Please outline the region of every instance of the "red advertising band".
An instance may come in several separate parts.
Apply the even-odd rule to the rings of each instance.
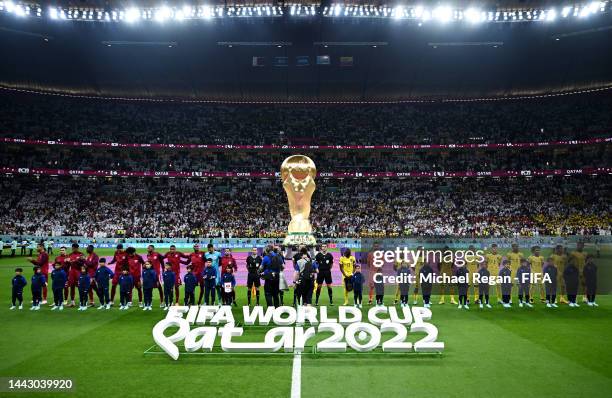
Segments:
[[[429,178],[434,177],[451,178],[474,177],[517,177],[550,176],[591,175],[612,174],[612,168],[603,168],[562,169],[540,170],[502,170],[477,172],[473,171],[434,171],[424,172],[420,171],[402,172],[319,172],[318,177],[323,178],[377,178]],[[138,172],[115,170],[75,170],[40,168],[30,168],[0,167],[0,174],[18,174],[64,176],[126,177],[150,177],[205,178],[258,178],[267,179],[280,177],[280,172],[230,172],[178,171],[142,171]]]
[[[201,149],[224,150],[305,150],[395,150],[442,149],[489,149],[512,148],[535,148],[553,146],[564,146],[612,143],[612,137],[608,138],[593,138],[582,140],[548,141],[544,142],[498,143],[430,144],[394,145],[243,145],[193,144],[155,144],[133,143],[89,142],[45,140],[39,140],[8,138],[0,138],[0,142],[7,143],[30,145],[52,145],[78,147],[129,148],[170,149]]]

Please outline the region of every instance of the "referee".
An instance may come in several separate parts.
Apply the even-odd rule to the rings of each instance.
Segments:
[[[259,293],[260,281],[259,269],[262,262],[262,258],[258,255],[256,247],[253,247],[251,253],[246,260],[246,267],[248,272],[247,281],[247,301],[249,306],[251,305],[253,289],[255,289],[256,299],[256,305],[260,305],[260,291]]]
[[[315,305],[317,305],[318,307],[319,299],[323,282],[327,285],[327,289],[329,298],[329,305],[333,307],[333,298],[332,300],[333,291],[331,286],[332,284],[332,280],[331,269],[333,265],[333,255],[327,252],[327,244],[322,244],[320,252],[316,253],[315,259],[318,265],[318,272],[316,281],[317,285],[316,292],[316,298]]]

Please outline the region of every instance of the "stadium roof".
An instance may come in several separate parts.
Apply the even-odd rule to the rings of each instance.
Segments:
[[[160,7],[150,9],[150,19],[143,18],[146,7],[156,7],[152,1],[139,8],[137,21],[127,21],[128,10],[118,3],[115,20],[112,8],[101,9],[102,17],[89,20],[84,8],[57,7],[51,19],[51,8],[32,3],[26,16],[23,3],[0,0],[0,45],[3,61],[0,65],[0,86],[38,90],[138,98],[176,98],[241,101],[369,101],[426,98],[474,98],[568,92],[612,85],[612,14],[609,2],[591,2],[555,7],[546,2],[531,2],[526,5],[508,3],[494,9],[482,4],[477,12],[463,2],[456,2],[448,15],[435,6],[418,10],[418,6],[375,6],[389,8],[389,17],[361,15],[364,5],[346,6],[337,14],[329,11],[334,4],[292,6],[279,4],[279,15],[267,17],[264,2],[242,18],[228,15],[230,5],[222,8],[220,17],[197,18],[199,6],[192,10],[194,18],[185,18],[184,9],[169,7],[163,20],[157,18]],[[70,9],[80,10],[75,18],[67,18]]]

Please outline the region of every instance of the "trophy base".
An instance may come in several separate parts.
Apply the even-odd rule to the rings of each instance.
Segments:
[[[296,245],[297,246],[301,245],[310,246],[316,246],[316,240],[312,234],[305,232],[303,233],[289,233],[284,240],[283,244],[287,246],[292,246]]]

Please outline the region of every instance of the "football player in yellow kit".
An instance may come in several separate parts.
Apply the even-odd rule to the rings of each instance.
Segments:
[[[491,246],[491,252],[485,255],[485,260],[487,264],[487,267],[492,276],[497,276],[500,270],[501,260],[502,262],[502,256],[498,252],[498,246],[494,242]],[[496,294],[498,303],[502,303],[501,285],[496,283]]]
[[[512,275],[516,275],[517,270],[521,266],[521,262],[524,258],[523,253],[519,251],[519,245],[516,243],[512,243],[512,250],[505,255],[510,262],[510,267]],[[510,304],[512,304],[512,300],[510,297]]]
[[[557,297],[560,297],[559,301],[566,304],[568,303],[565,297],[565,285],[563,275],[567,261],[567,257],[564,253],[563,247],[560,245],[556,245],[554,252],[551,256],[551,260],[557,269]]]
[[[530,264],[531,274],[539,273],[542,277],[543,269],[544,258],[541,254],[541,250],[539,246],[532,246],[531,251],[532,255],[527,258]],[[535,286],[533,283],[531,287],[532,293],[532,297],[531,301],[533,301],[533,295],[536,291],[539,292],[541,302],[544,303],[546,302],[544,288],[544,284],[540,282],[539,286]]]
[[[468,251],[473,253],[468,257],[470,261],[466,260],[466,264],[469,275],[469,280],[473,281],[473,275],[478,272],[479,265],[476,259],[475,253],[476,249],[473,245],[468,246]],[[478,290],[478,284],[475,284],[472,282],[469,283],[472,287],[474,295],[474,303],[478,303],[478,297],[479,299]],[[468,302],[469,300],[469,291],[468,293]]]
[[[424,263],[425,251],[424,246],[419,246],[416,253],[417,255],[416,259],[413,259],[414,269],[414,275],[420,275],[420,271]],[[415,287],[413,295],[413,305],[417,305],[418,301],[418,293],[420,285],[420,278],[416,279]]]
[[[356,261],[355,257],[351,255],[350,249],[346,248],[342,256],[340,257],[339,264],[343,276],[344,296],[344,305],[348,305],[348,291],[346,285],[347,279],[350,279],[352,277]]]
[[[573,260],[574,265],[578,268],[580,277],[579,281],[579,289],[578,293],[582,292],[583,296],[583,302],[586,302],[585,283],[583,272],[586,261],[587,254],[584,251],[584,242],[580,241],[577,243],[576,250],[570,253],[570,259]]]
[[[396,272],[402,267],[403,261],[399,260],[396,260],[393,266],[394,273],[398,273]],[[399,283],[398,283],[395,294],[394,300],[394,304],[395,306],[398,302],[400,297],[400,290]]]
[[[450,251],[449,247],[445,246],[442,254],[442,258],[439,264],[439,269],[440,275],[451,277],[453,275],[452,270],[453,263],[451,258],[451,261],[445,261],[446,254]],[[448,288],[450,296],[450,304],[457,304],[454,297],[455,284],[451,283],[447,284],[442,281],[440,288],[440,299],[439,304],[445,304],[445,296]]]

